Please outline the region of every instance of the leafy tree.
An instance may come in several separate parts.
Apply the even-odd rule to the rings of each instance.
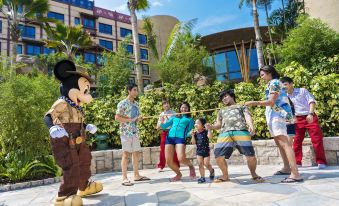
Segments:
[[[189,82],[190,83],[194,83],[194,76],[197,74],[208,76],[213,73],[213,68],[206,67],[207,63],[207,58],[209,55],[205,48],[201,46],[197,46],[197,38],[189,33],[184,35],[180,35],[174,46],[169,50],[171,51],[169,56],[167,56],[168,52],[165,53],[156,64],[155,66],[160,72],[160,76],[163,82],[178,85]]]
[[[286,8],[283,1],[282,3],[283,7],[282,9],[280,8],[273,11],[270,16],[268,21],[272,27],[271,28],[272,35],[278,37],[282,41],[286,38],[287,34],[289,31],[297,26],[297,18],[302,11],[303,9],[303,4],[302,2],[292,1],[288,1]]]
[[[110,52],[104,52],[103,54],[102,61],[103,65],[102,69],[98,73],[99,78],[98,83],[98,91],[100,97],[104,97],[108,95],[112,95],[120,92],[125,86],[128,83],[131,72],[133,69],[133,63],[128,57],[126,49],[126,41],[123,41],[117,49],[116,53]]]
[[[159,54],[156,45],[156,41],[157,37],[153,29],[153,24],[151,20],[148,16],[144,16],[143,19],[143,25],[142,27],[145,32],[146,32],[147,38],[147,43],[151,51],[153,57],[157,60],[159,59]]]
[[[17,55],[17,46],[20,36],[21,36],[20,21],[24,20],[41,22],[45,18],[42,18],[43,14],[47,13],[49,7],[48,0],[0,0],[0,10],[6,18],[7,16],[9,20],[9,26],[11,41],[13,42],[12,47],[12,65]]]
[[[322,22],[318,19],[313,19],[303,16],[298,19],[298,27],[290,31],[288,37],[284,40],[282,45],[277,49],[278,55],[280,56],[281,60],[280,66],[288,65],[290,62],[295,61],[299,63],[307,68],[311,68],[312,64],[312,61],[321,57],[330,57],[336,54],[339,54],[339,34],[332,29],[326,24]]]
[[[54,48],[55,48],[60,52],[66,54],[69,59],[74,59],[76,52],[81,48],[85,48],[91,46],[93,43],[89,34],[83,30],[81,25],[73,26],[68,26],[62,23],[58,22],[56,22],[56,27],[52,27],[47,23],[46,22],[45,30],[49,38],[44,41],[47,43],[47,47]]]
[[[139,43],[138,28],[138,24],[137,20],[136,11],[140,11],[145,10],[149,8],[149,4],[148,0],[128,0],[127,5],[130,12],[132,29],[133,45],[134,45],[133,50],[134,48],[134,58],[136,69],[137,82],[138,88],[140,93],[143,93],[144,88],[143,86],[142,71],[140,57],[140,48]]]

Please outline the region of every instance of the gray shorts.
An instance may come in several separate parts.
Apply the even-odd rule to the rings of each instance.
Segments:
[[[129,153],[141,151],[141,147],[139,138],[138,136],[130,137],[120,136],[122,146],[122,150]]]

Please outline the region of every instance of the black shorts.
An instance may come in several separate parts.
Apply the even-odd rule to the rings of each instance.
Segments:
[[[287,133],[289,137],[294,137],[296,133],[295,128],[295,124],[288,124],[286,125],[287,129]]]
[[[197,150],[196,155],[198,156],[202,156],[203,158],[211,156],[210,155],[210,151],[208,150]]]

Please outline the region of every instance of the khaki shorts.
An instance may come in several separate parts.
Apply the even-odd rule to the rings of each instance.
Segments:
[[[287,124],[285,119],[277,117],[275,117],[275,119],[274,117],[269,125],[268,123],[268,126],[271,137],[282,136],[284,136],[288,137],[287,130]]]
[[[141,151],[141,147],[139,137],[137,136],[133,137],[119,137],[121,138],[122,150],[126,152],[130,152],[129,153]]]

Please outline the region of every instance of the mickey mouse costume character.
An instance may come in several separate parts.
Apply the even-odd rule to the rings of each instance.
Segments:
[[[88,181],[91,175],[90,169],[91,159],[91,153],[89,148],[85,141],[86,137],[85,130],[93,134],[97,131],[97,126],[90,124],[84,125],[84,116],[83,111],[80,105],[89,103],[93,100],[90,94],[90,84],[91,78],[86,72],[81,71],[82,67],[76,67],[72,61],[66,60],[62,60],[55,65],[54,70],[55,77],[61,81],[60,91],[62,96],[53,104],[51,108],[46,114],[44,119],[49,129],[52,150],[57,164],[62,168],[63,178],[59,189],[58,196],[55,201],[55,206],[78,206],[82,205],[82,201],[81,197],[94,194],[102,191],[103,187],[101,183]],[[79,191],[77,196],[78,189]]]

